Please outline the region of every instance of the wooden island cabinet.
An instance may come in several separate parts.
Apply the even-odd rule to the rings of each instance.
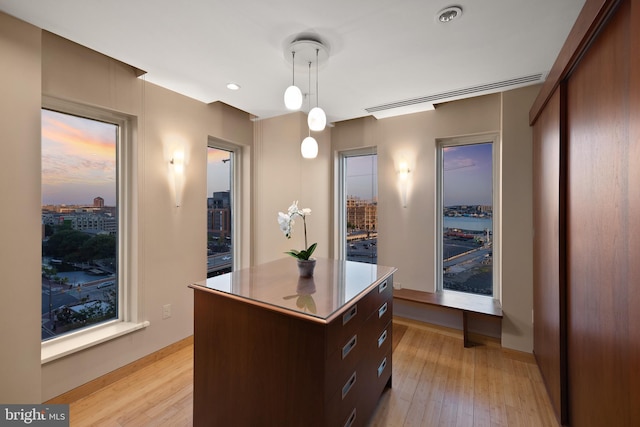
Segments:
[[[190,286],[194,291],[194,426],[360,426],[368,422],[384,389],[391,386],[392,358],[391,333],[393,275],[396,268],[346,261],[318,259],[313,278],[300,278],[295,260],[288,258],[214,277]]]

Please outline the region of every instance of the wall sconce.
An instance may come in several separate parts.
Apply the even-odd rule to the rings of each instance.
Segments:
[[[185,157],[183,151],[175,151],[171,160],[169,161],[172,166],[174,178],[174,186],[176,202],[176,207],[180,207],[181,205],[182,187],[183,189],[184,175],[185,166],[184,163]]]
[[[402,200],[402,205],[405,209],[407,205],[407,190],[410,170],[408,165],[406,161],[401,161],[398,167],[398,172],[397,170],[398,175]]]

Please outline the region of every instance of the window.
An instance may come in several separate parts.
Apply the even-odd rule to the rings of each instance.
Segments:
[[[345,237],[341,245],[342,258],[347,260],[374,264],[377,263],[377,156],[374,148],[341,153],[341,167],[342,181],[341,207],[343,205],[341,224],[341,235]]]
[[[234,175],[237,169],[236,160],[238,158],[239,148],[223,142],[214,140],[209,142],[207,152],[207,278],[228,272],[233,271],[236,228],[234,224],[234,204],[236,199],[234,189],[235,180]]]
[[[134,298],[135,287],[132,283],[132,242],[135,229],[129,207],[133,192],[128,186],[132,162],[130,136],[132,119],[125,115],[47,97],[42,111],[41,163],[42,181],[42,323],[43,361],[48,361],[93,344],[147,325],[132,323],[137,317],[137,309],[126,303]]]
[[[118,252],[117,153],[119,125],[45,109],[42,113],[42,318],[42,339],[46,340],[93,324],[118,318]]]
[[[439,146],[439,183],[438,202],[440,215],[438,231],[440,268],[439,289],[488,296],[496,295],[497,280],[494,260],[495,242],[494,223],[497,211],[494,207],[497,196],[495,174],[497,137],[484,136],[440,141]]]

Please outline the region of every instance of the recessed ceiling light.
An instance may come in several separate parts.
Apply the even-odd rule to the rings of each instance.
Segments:
[[[437,19],[439,22],[446,23],[450,22],[455,19],[460,17],[462,14],[462,8],[458,6],[450,6],[440,11],[437,15]]]
[[[233,90],[235,91],[240,89],[240,86],[238,84],[234,83],[228,83],[227,86],[228,89]]]

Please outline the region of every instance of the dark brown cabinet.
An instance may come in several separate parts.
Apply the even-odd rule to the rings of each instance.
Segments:
[[[553,404],[562,423],[571,426],[636,425],[640,416],[640,228],[640,2],[632,0],[611,1],[587,0],[581,13],[531,111],[534,139],[534,207],[535,211],[534,266],[534,351]]]
[[[286,259],[221,276],[193,285],[195,309],[194,352],[194,426],[298,426],[365,426],[384,389],[391,386],[392,356],[391,350],[392,284],[394,268],[342,261],[319,259],[313,279],[298,279],[294,260]]]

